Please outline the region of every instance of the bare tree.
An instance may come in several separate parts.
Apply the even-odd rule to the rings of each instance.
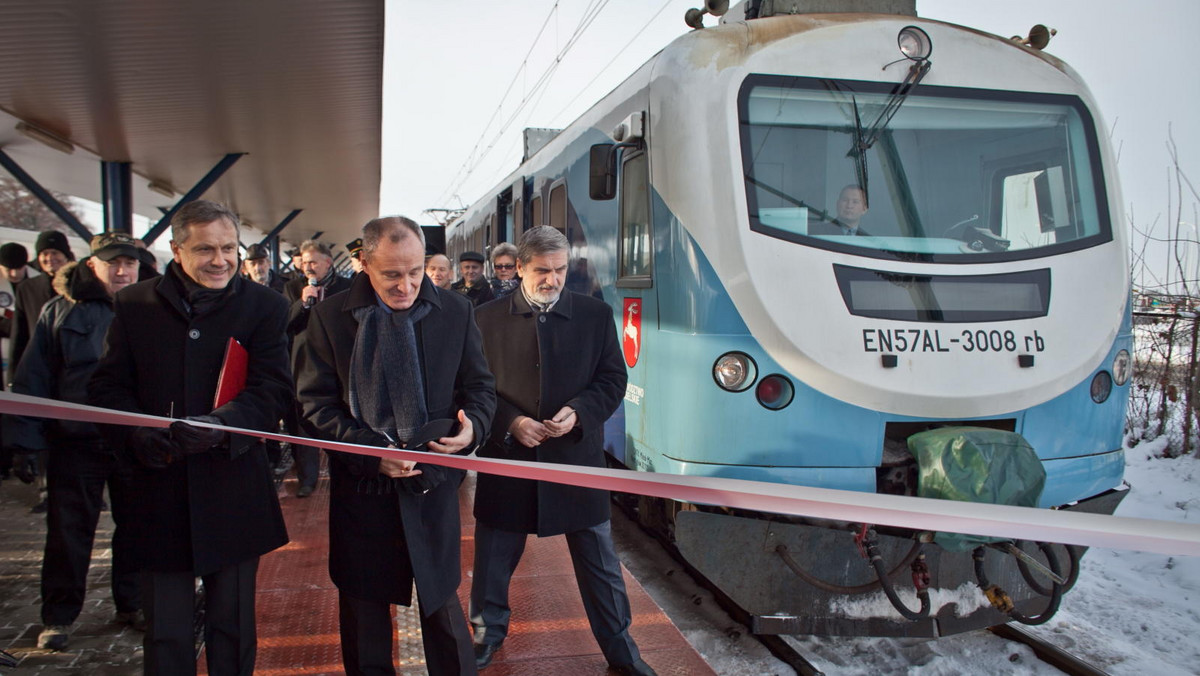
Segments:
[[[63,222],[38,199],[30,193],[16,180],[6,176],[0,176],[0,226],[35,231],[41,231],[61,228]],[[53,196],[70,212],[82,221],[83,215],[71,201],[67,194],[52,192]]]

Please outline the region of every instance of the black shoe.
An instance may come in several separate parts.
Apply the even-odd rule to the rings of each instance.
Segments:
[[[657,676],[656,672],[643,660],[639,659],[632,663],[620,665],[609,665],[623,676]]]
[[[503,643],[503,640],[495,643],[478,643],[474,644],[475,663],[477,670],[481,670],[488,666],[492,660],[495,652],[499,650]]]
[[[37,514],[45,514],[48,510],[48,502],[46,498],[42,498],[41,501],[31,508],[30,513]]]
[[[45,625],[38,638],[37,644],[38,648],[54,651],[61,651],[67,648],[70,628],[68,625]]]
[[[101,500],[99,508],[101,512],[105,512],[109,511],[109,505],[106,500]]]
[[[119,624],[126,625],[137,631],[145,633],[147,626],[145,617],[142,610],[136,610],[134,611],[120,611],[115,614],[115,621]]]
[[[310,486],[301,486],[297,492],[297,498],[306,498],[311,496],[314,491],[314,487]]]

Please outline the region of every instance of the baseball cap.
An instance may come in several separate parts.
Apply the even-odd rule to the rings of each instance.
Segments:
[[[141,261],[137,240],[129,234],[121,232],[107,232],[93,237],[90,243],[91,254],[100,260],[108,262],[119,256],[126,256],[138,261]]]

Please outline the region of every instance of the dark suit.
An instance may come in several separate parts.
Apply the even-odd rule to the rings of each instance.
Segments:
[[[603,423],[615,412],[625,393],[627,376],[611,308],[601,300],[565,290],[549,312],[535,314],[521,290],[478,309],[478,321],[483,337],[485,354],[496,376],[497,408],[490,437],[479,456],[604,467]],[[543,536],[565,534],[593,634],[611,665],[631,664],[640,658],[628,631],[632,619],[619,564],[612,547],[608,491],[480,473],[477,482],[474,512],[476,519],[475,573],[472,584],[470,614],[478,642],[495,644],[503,640],[509,627],[508,584],[522,553],[527,533]],[[575,410],[578,424],[569,433],[529,448],[508,437],[509,426],[521,415],[540,421],[550,419],[565,405]]]
[[[379,458],[330,451],[330,576],[342,595],[342,645],[348,673],[365,673],[372,658],[379,673],[391,673],[391,626],[386,604],[409,605],[414,579],[421,607],[427,660],[431,673],[474,673],[470,641],[456,592],[460,579],[460,525],[456,493],[464,472],[427,466],[426,472],[443,480],[424,494],[414,494],[387,484],[413,479],[389,479],[379,473]],[[348,395],[349,372],[359,325],[352,310],[379,302],[367,274],[355,276],[349,290],[314,307],[306,331],[298,336],[293,356],[298,396],[305,425],[324,439],[381,446],[388,442],[350,414]],[[486,437],[495,408],[494,382],[483,356],[470,301],[458,294],[438,289],[424,278],[418,297],[433,307],[415,326],[429,420],[454,417],[461,408],[473,422],[476,446]],[[383,644],[363,640],[364,623],[374,632],[385,618],[387,623]],[[374,645],[378,654],[368,659],[363,654]]]
[[[836,220],[830,221],[810,221],[808,225],[808,235],[831,236],[871,236],[869,233],[860,228],[851,228]]]
[[[283,286],[283,294],[290,304],[288,320],[288,331],[289,341],[294,341],[295,337],[303,331],[307,325],[312,307],[305,307],[301,299],[303,290],[308,285],[308,278],[302,275],[298,278],[287,282]],[[314,489],[319,478],[320,462],[320,450],[312,446],[293,444],[292,450],[299,487]],[[329,298],[350,288],[350,280],[334,273],[324,289],[324,298]],[[285,425],[291,434],[297,436],[311,436],[298,423],[298,407],[293,407],[285,417]]]
[[[186,455],[157,470],[132,460],[135,508],[129,525],[135,553],[148,574],[142,594],[149,627],[146,639],[146,673],[194,673],[195,663],[191,625],[194,576],[204,577],[208,602],[206,636],[210,672],[247,673],[253,669],[256,638],[254,624],[254,573],[260,556],[285,544],[288,539],[262,442],[252,437],[233,436],[227,452]],[[112,320],[101,359],[88,387],[89,403],[102,407],[174,418],[212,414],[231,427],[271,432],[292,398],[284,328],[286,304],[277,293],[236,276],[228,283],[229,294],[214,305],[192,316],[172,262],[163,276],[127,287],[116,295]],[[213,410],[213,398],[229,338],[236,338],[249,353],[246,388],[229,403]],[[129,450],[130,427],[102,428],[114,449]]]

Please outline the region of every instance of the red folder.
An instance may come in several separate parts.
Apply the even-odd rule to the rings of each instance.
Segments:
[[[247,377],[248,359],[248,351],[232,336],[227,343],[227,347],[218,380],[213,405],[214,410],[233,400],[245,387]]]

